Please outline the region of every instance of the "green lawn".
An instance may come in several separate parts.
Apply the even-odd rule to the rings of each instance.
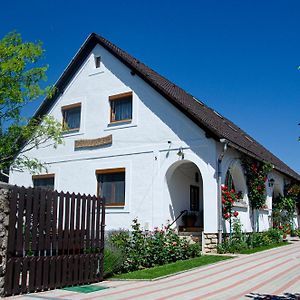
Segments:
[[[168,275],[173,274],[178,272],[213,263],[228,259],[233,258],[232,256],[223,256],[206,255],[191,259],[178,261],[173,263],[168,264],[151,268],[140,270],[122,274],[115,275],[111,278],[122,279],[154,279],[159,277]]]
[[[273,244],[265,246],[256,247],[251,249],[246,249],[239,252],[241,254],[250,254],[266,250],[278,247],[285,246],[290,244],[292,243],[284,242],[280,242],[282,243]]]

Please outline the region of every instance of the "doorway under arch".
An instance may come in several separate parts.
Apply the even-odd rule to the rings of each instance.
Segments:
[[[199,231],[203,230],[203,181],[201,173],[196,164],[187,160],[180,160],[169,167],[166,174],[167,190],[169,194],[170,200],[169,208],[171,220],[179,231],[192,231],[190,230]],[[193,226],[187,226],[184,222],[184,217],[179,217],[183,211],[187,211],[184,215],[195,215],[195,222]]]

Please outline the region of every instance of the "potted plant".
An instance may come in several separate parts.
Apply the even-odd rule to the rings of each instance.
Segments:
[[[188,211],[190,212],[186,212],[182,217],[182,220],[184,224],[185,227],[194,227],[197,220],[197,214],[194,212]]]

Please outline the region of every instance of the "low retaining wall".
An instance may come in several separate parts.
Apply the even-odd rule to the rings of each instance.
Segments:
[[[218,234],[216,233],[203,233],[203,252],[206,253],[217,253],[218,238]]]

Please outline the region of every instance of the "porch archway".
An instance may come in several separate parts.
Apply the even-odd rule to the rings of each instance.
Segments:
[[[170,209],[171,222],[175,221],[174,225],[181,231],[185,225],[181,217],[176,220],[176,218],[180,215],[182,211],[187,210],[188,213],[196,215],[196,221],[192,229],[199,231],[203,230],[203,181],[201,173],[198,167],[194,162],[187,160],[181,160],[172,164],[166,172],[166,180],[168,193],[171,201],[170,202],[169,211]]]

